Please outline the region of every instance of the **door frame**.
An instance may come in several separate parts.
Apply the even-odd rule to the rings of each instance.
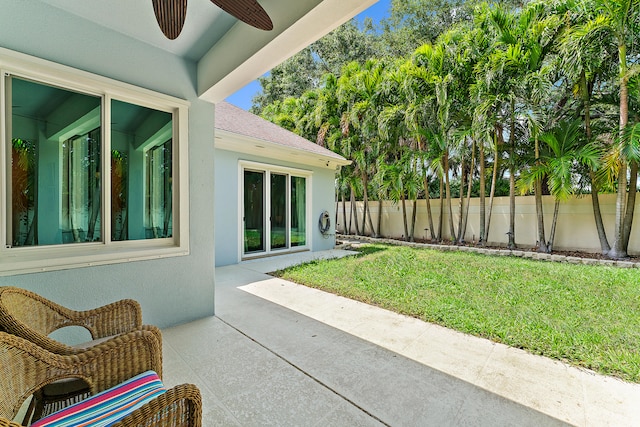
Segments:
[[[302,251],[311,249],[311,213],[312,171],[258,162],[239,160],[238,177],[239,186],[238,193],[238,259],[242,261],[250,259]],[[244,245],[245,241],[244,230],[244,174],[245,170],[264,173],[265,180],[263,188],[265,203],[263,209],[263,215],[265,227],[264,234],[264,250],[245,254]],[[271,174],[282,174],[287,175],[287,200],[287,244],[285,248],[271,249],[271,224],[268,217],[271,207]],[[291,176],[305,178],[305,245],[291,247]]]

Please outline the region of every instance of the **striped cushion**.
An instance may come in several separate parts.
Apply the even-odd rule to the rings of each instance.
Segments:
[[[72,427],[89,426],[93,427],[106,426],[118,421],[143,405],[166,391],[158,375],[152,371],[147,371],[119,385],[104,391],[90,398],[54,413],[32,424],[32,427]]]

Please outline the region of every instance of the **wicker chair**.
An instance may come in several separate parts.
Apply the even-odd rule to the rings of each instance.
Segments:
[[[17,427],[22,425],[11,421],[16,416],[23,402],[35,391],[47,384],[66,378],[79,378],[89,384],[92,394],[105,390],[150,369],[160,369],[162,364],[158,348],[157,336],[150,331],[136,331],[129,334],[121,335],[109,341],[72,355],[59,355],[46,350],[29,341],[0,331],[0,427]],[[130,426],[137,425],[160,426],[201,426],[202,420],[201,396],[196,386],[185,384],[173,388],[128,415],[112,426]]]
[[[13,287],[0,287],[0,329],[24,338],[53,353],[70,355],[83,351],[87,345],[71,347],[48,337],[53,332],[66,326],[78,326],[86,328],[91,334],[93,340],[98,340],[114,336],[143,328],[141,307],[136,301],[128,299],[115,302],[95,309],[84,311],[77,311],[66,308],[27,290]]]
[[[147,331],[156,337],[157,347],[156,352],[160,362],[155,370],[161,378],[162,374],[161,358],[162,354],[161,342],[162,343],[161,332],[156,326],[142,325],[141,306],[135,300],[123,300],[94,309],[85,311],[77,311],[66,308],[27,290],[13,287],[0,287],[0,330],[21,337],[34,343],[44,349],[59,355],[71,355],[84,353],[88,349],[93,349],[96,345],[105,342],[117,343],[112,338],[125,334],[130,334],[134,331]],[[33,404],[27,415],[35,420],[89,395],[89,390],[83,381],[73,379],[49,384],[34,394]],[[93,340],[76,346],[70,346],[50,338],[48,334],[68,326],[81,326],[89,331]],[[123,357],[132,357],[124,352]]]

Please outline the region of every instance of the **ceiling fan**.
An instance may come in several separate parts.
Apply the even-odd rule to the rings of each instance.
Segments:
[[[269,16],[256,0],[211,0],[211,2],[238,19],[254,27],[262,30],[269,31],[273,29],[273,25]],[[176,39],[179,35],[184,25],[186,16],[187,0],[152,0],[156,19],[164,35],[171,40]]]

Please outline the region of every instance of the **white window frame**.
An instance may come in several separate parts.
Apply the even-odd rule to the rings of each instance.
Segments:
[[[0,218],[0,255],[0,276],[39,272],[189,255],[188,125],[188,111],[191,104],[187,101],[23,54],[0,48]],[[10,102],[6,92],[6,76],[13,76],[102,98],[102,154],[111,152],[111,100],[115,99],[172,114],[173,161],[173,218],[173,238],[119,241],[111,241],[111,196],[110,173],[102,173],[102,201],[101,205],[102,241],[73,244],[48,245],[24,247],[11,247],[7,241],[9,222],[7,213],[9,208],[9,173],[7,160],[10,155],[10,136],[11,110],[6,104]],[[111,167],[111,155],[102,155],[102,171],[108,171]]]
[[[239,191],[238,200],[239,205],[238,212],[238,260],[245,260],[298,252],[309,251],[311,247],[311,234],[312,175],[312,171],[244,160],[239,160],[239,167],[238,187]],[[289,202],[287,208],[290,211],[291,177],[293,176],[305,178],[305,245],[301,246],[291,246],[290,241],[291,216],[290,212],[287,219],[288,241],[288,247],[272,249],[270,243],[270,233],[271,229],[268,219],[270,208],[270,178],[272,173],[279,174],[284,174],[288,175],[287,188]],[[245,170],[265,173],[265,203],[263,215],[265,216],[265,250],[260,252],[244,253],[244,174]]]

